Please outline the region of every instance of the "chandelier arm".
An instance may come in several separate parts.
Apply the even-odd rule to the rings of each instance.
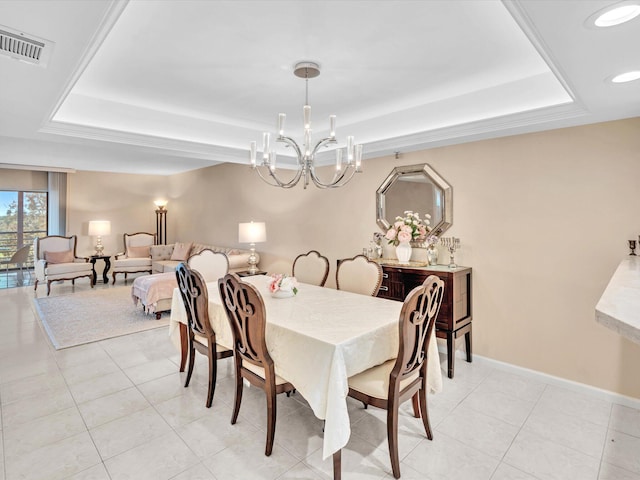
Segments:
[[[265,167],[268,169],[270,177],[274,180],[271,182],[269,178],[264,176],[259,167],[254,168],[263,181],[269,185],[286,189],[294,187],[299,181],[301,174],[301,170],[299,170],[295,177],[289,182],[283,182],[273,173],[269,167]]]
[[[302,160],[303,156],[299,146],[296,141],[291,138],[291,137],[284,136],[280,136],[275,140],[278,142],[285,143],[292,147],[295,150],[297,158],[297,162],[299,166],[303,166],[303,164]]]
[[[270,181],[270,179],[264,176],[260,170],[260,167],[255,167],[254,169],[258,174],[263,181],[269,185],[277,187],[280,186],[278,183],[274,183]]]
[[[295,176],[288,182],[282,182],[277,176],[274,171],[269,168],[268,170],[271,177],[277,182],[279,187],[286,188],[291,188],[295,186],[299,181],[303,173],[303,169],[298,169]]]
[[[337,140],[334,138],[330,137],[326,137],[318,141],[313,149],[311,153],[311,156],[315,158],[315,156],[318,151],[321,147],[326,146],[330,144],[336,144]]]
[[[309,168],[309,174],[313,182],[317,187],[326,189],[329,188],[336,188],[349,182],[355,173],[355,166],[347,164],[344,169],[339,172],[334,173],[333,179],[329,182],[323,182],[315,173],[315,165],[311,164]],[[311,154],[313,158],[320,148],[329,144],[337,143],[336,137],[327,137],[318,141]],[[345,179],[345,175],[349,169],[352,169],[351,174]]]
[[[355,166],[347,166],[339,175],[336,173],[333,178],[331,182],[323,183],[315,173],[315,168],[310,168],[310,175],[314,184],[320,188],[336,188],[344,185],[350,181],[356,172]],[[350,174],[345,180],[345,176],[350,168],[351,170]]]

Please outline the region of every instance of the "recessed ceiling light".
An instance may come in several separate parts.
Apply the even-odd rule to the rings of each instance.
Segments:
[[[589,17],[588,23],[597,27],[609,27],[618,25],[627,22],[640,15],[640,0],[626,0],[600,10]]]
[[[616,83],[624,83],[629,82],[640,79],[640,71],[629,71],[631,72],[627,72],[620,74],[619,74],[611,78],[611,82]]]

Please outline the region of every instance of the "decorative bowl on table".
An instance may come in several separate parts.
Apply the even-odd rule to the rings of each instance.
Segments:
[[[275,298],[287,298],[292,297],[297,294],[295,294],[292,290],[279,290],[271,293],[271,296]]]
[[[298,291],[298,284],[296,278],[283,274],[272,274],[269,284],[269,290],[273,298],[287,298],[295,296]]]

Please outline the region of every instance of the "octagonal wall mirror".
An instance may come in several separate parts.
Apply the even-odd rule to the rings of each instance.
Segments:
[[[404,216],[404,211],[409,210],[419,213],[422,218],[426,214],[431,215],[430,223],[431,234],[441,236],[452,224],[452,190],[449,184],[427,164],[395,167],[376,192],[376,215],[378,224],[385,232],[395,220],[397,216]]]

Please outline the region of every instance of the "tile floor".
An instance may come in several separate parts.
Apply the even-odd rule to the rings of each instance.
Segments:
[[[279,396],[276,441],[272,457],[264,457],[265,407],[262,391],[247,389],[237,425],[229,423],[233,395],[230,361],[221,361],[218,386],[212,409],[205,409],[207,368],[200,355],[190,387],[185,389],[177,365],[178,357],[163,328],[60,351],[53,350],[32,312],[33,287],[0,290],[0,480],[35,479],[127,479],[310,480],[331,478],[331,461],[321,459],[322,422],[315,418],[301,396]],[[486,362],[468,363],[458,360],[455,380],[444,379],[444,391],[428,398],[434,441],[425,440],[420,421],[412,418],[406,405],[400,419],[400,450],[403,480],[534,480],[640,480],[640,411],[488,366]],[[358,402],[350,401],[352,436],[343,453],[343,479],[392,479],[387,449],[384,412],[371,408],[364,411]],[[54,285],[52,296],[72,292],[72,286]],[[77,290],[89,288],[78,284]]]

